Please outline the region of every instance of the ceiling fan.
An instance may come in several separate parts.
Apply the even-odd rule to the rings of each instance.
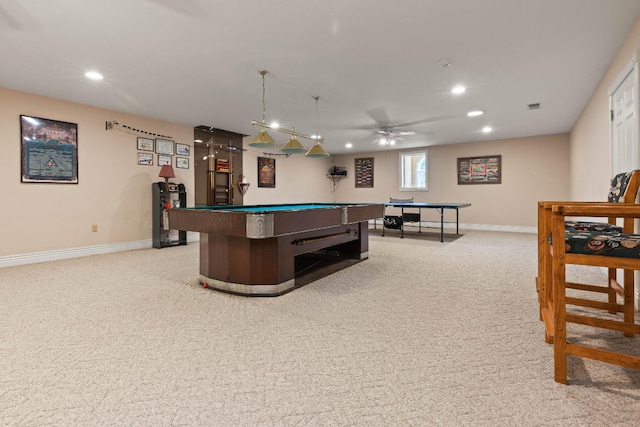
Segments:
[[[380,145],[386,145],[393,146],[399,140],[403,140],[405,136],[411,136],[416,134],[416,132],[407,130],[401,131],[395,131],[393,127],[385,126],[376,130],[376,137],[373,142],[376,143],[376,142]]]
[[[384,146],[391,146],[400,140],[406,139],[407,137],[419,134],[426,135],[429,133],[417,130],[408,129],[408,127],[424,123],[432,122],[449,119],[455,117],[447,115],[435,116],[408,122],[392,123],[389,119],[385,109],[383,108],[375,108],[366,112],[375,122],[375,124],[359,127],[356,129],[369,130],[374,130],[374,138],[372,142]]]

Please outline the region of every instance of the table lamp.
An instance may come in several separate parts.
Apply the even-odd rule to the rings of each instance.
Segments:
[[[160,170],[159,177],[161,177],[165,179],[164,193],[169,191],[168,182],[169,178],[174,178],[175,174],[172,165],[163,165]]]

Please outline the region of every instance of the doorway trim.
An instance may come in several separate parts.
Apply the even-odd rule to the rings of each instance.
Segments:
[[[632,55],[631,59],[618,75],[608,90],[608,98],[610,115],[609,125],[610,129],[609,136],[610,136],[611,176],[622,171],[616,169],[614,153],[617,151],[613,144],[616,142],[613,115],[614,106],[613,97],[614,95],[629,76],[631,76],[633,85],[632,89],[634,93],[633,111],[634,117],[635,139],[634,143],[640,153],[640,120],[637,115],[640,111],[640,88],[638,64],[640,56],[640,50],[635,50]],[[637,310],[640,306],[640,271],[636,271],[634,275],[635,288],[634,292],[635,306]],[[633,162],[633,168],[640,168],[640,155]],[[636,220],[636,233],[640,228],[640,221]]]
[[[608,95],[609,111],[612,116],[614,107],[613,96],[630,74],[632,76],[633,88],[635,94],[633,107],[635,120],[635,143],[638,144],[638,136],[640,133],[640,126],[638,118],[638,114],[640,107],[638,98],[639,90],[639,78],[638,63],[640,56],[640,49],[633,52],[631,59],[618,75],[608,90]],[[615,129],[613,125],[614,121],[610,115],[609,128],[611,159],[611,176],[623,171],[616,170],[614,163],[614,143],[615,139],[614,135]],[[637,167],[640,167],[640,158],[634,161]]]

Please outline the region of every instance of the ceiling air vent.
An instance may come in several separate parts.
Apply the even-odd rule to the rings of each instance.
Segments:
[[[535,110],[540,108],[540,103],[531,103],[533,104],[528,104],[528,109],[531,110]]]

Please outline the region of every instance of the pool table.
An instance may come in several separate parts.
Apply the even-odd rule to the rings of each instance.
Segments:
[[[368,220],[383,217],[384,204],[310,203],[311,204],[213,206],[169,209],[169,227],[173,229],[200,232],[200,282],[206,287],[236,294],[251,296],[273,296],[280,295],[319,278],[368,258]]]

